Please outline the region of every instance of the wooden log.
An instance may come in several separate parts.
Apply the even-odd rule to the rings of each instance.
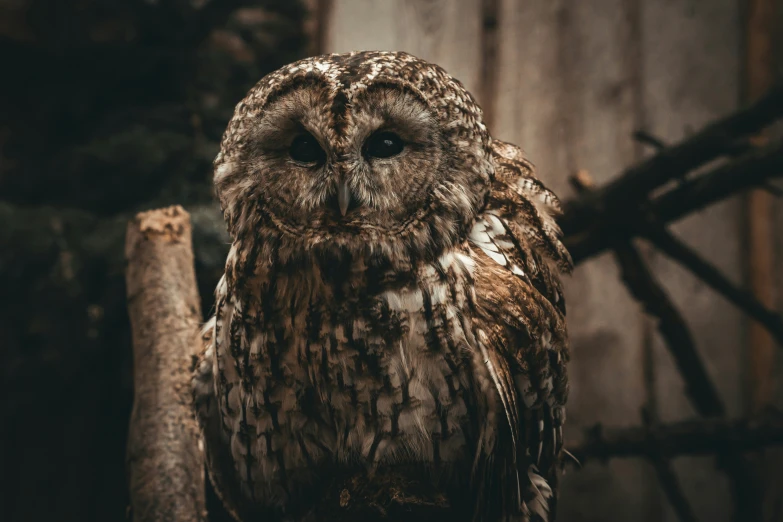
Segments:
[[[133,342],[134,401],[130,421],[127,455],[132,519],[136,522],[169,520],[179,522],[206,521],[204,470],[204,456],[191,403],[190,378],[198,347],[198,330],[201,319],[200,302],[196,284],[189,215],[180,205],[138,214],[128,225],[125,250],[127,263],[126,276],[127,294]]]

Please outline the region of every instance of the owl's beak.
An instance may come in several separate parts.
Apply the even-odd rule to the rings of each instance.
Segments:
[[[338,184],[337,192],[339,209],[342,216],[345,216],[351,202],[351,191],[348,185],[347,180],[341,180]]]

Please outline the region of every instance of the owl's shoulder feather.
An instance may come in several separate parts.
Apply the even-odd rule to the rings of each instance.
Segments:
[[[568,389],[566,366],[568,359],[568,342],[565,324],[565,303],[559,274],[571,271],[571,258],[560,240],[561,233],[554,219],[561,211],[557,198],[535,175],[532,167],[517,146],[495,140],[492,145],[495,176],[487,205],[469,233],[468,244],[474,267],[472,275],[475,293],[476,313],[473,319],[484,361],[494,382],[508,421],[510,437],[508,450],[515,465],[522,511],[528,515],[537,514],[544,520],[550,520],[555,510],[556,467],[562,447],[562,426]]]

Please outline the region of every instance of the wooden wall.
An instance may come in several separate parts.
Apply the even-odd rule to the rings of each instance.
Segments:
[[[566,178],[580,169],[586,169],[598,183],[607,181],[650,152],[631,140],[633,130],[643,129],[667,141],[675,141],[737,107],[741,96],[743,32],[741,2],[730,0],[329,0],[322,12],[322,47],[325,52],[377,49],[403,50],[440,64],[467,86],[488,110],[487,119],[494,137],[518,143],[537,166],[541,177],[565,200],[573,195]],[[573,348],[567,441],[579,441],[584,429],[598,423],[615,426],[640,425],[640,407],[652,403],[663,422],[693,417],[695,413],[684,394],[683,383],[654,326],[622,287],[612,255],[605,255],[580,266],[568,282],[569,322]],[[692,328],[700,352],[731,416],[743,413],[744,317],[689,274],[661,256],[647,251],[656,273]],[[676,521],[660,489],[657,476],[645,461],[629,459],[588,465],[582,470],[569,472],[563,482],[561,521]],[[743,213],[739,197],[699,213],[677,224],[673,231],[720,267],[738,283],[743,280]],[[732,506],[728,481],[715,467],[713,458],[679,458],[674,466],[699,520],[730,521]]]

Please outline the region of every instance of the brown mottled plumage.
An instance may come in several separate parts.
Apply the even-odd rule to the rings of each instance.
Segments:
[[[439,67],[404,53],[359,52],[304,59],[265,77],[236,108],[215,163],[215,185],[233,242],[218,289],[215,319],[205,329],[205,353],[194,378],[194,396],[206,446],[210,475],[227,508],[240,520],[304,516],[328,477],[356,468],[412,470],[442,489],[452,504],[466,508],[477,521],[553,520],[556,495],[556,466],[562,446],[568,354],[564,303],[559,274],[572,266],[553,217],[560,211],[556,197],[538,180],[517,146],[491,139],[476,103],[463,86]],[[304,156],[294,148],[303,135],[311,140]]]

